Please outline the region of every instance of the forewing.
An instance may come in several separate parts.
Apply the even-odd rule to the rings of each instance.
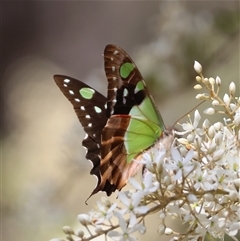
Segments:
[[[107,112],[107,116],[110,116],[102,133],[101,164],[100,171],[102,176],[107,176],[110,183],[116,185],[117,189],[121,189],[126,183],[129,177],[133,175],[136,171],[137,162],[130,162],[154,143],[161,135],[165,127],[160,114],[156,108],[152,98],[149,94],[145,82],[135,64],[125,51],[114,45],[107,45],[104,52],[105,70],[108,81]]]
[[[163,130],[165,129],[163,121],[161,116],[152,98],[147,89],[146,84],[142,76],[134,62],[126,52],[118,46],[110,44],[106,46],[104,53],[105,70],[108,81],[107,111],[108,116],[115,114],[129,114],[133,107],[139,108],[142,116],[156,124]],[[147,97],[148,104],[146,109],[145,105],[141,107],[140,105]]]

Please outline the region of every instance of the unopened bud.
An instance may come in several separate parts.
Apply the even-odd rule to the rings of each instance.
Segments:
[[[216,84],[220,86],[221,85],[221,81],[220,77],[217,76],[216,79]]]
[[[202,72],[202,67],[200,63],[196,61],[194,61],[194,70],[199,74],[203,73]]]
[[[205,114],[212,115],[215,113],[215,109],[214,109],[210,107],[211,108],[208,108],[205,110],[204,111]]]
[[[229,91],[231,95],[234,95],[236,88],[235,83],[233,82],[231,82],[229,86]]]

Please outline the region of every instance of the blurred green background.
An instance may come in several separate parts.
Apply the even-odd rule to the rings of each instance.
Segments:
[[[91,198],[87,207],[84,202],[95,186],[97,180],[89,174],[92,165],[85,158],[85,151],[80,144],[85,135],[70,104],[59,91],[52,78],[53,74],[64,74],[80,79],[105,94],[107,84],[104,72],[102,55],[105,45],[112,43],[120,46],[127,51],[134,60],[143,75],[152,94],[158,105],[166,125],[170,125],[200,102],[194,99],[197,92],[193,90],[196,75],[193,69],[194,59],[202,64],[205,77],[213,77],[220,76],[223,86],[223,92],[228,90],[228,86],[232,80],[237,84],[237,95],[239,96],[239,56],[240,51],[239,22],[239,1],[224,1],[101,1],[14,1],[2,1],[2,31],[1,112],[2,138],[1,143],[2,187],[2,226],[1,235],[3,241],[10,240],[40,241],[63,236],[62,226],[67,225],[78,227],[76,215],[91,210],[95,203],[104,193],[100,193]],[[160,239],[157,233],[158,217],[153,215],[149,220],[147,234],[139,239],[156,241]],[[116,194],[111,198],[115,199]]]

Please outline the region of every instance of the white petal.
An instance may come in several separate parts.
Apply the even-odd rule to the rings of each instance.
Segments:
[[[171,148],[171,154],[172,156],[174,161],[177,162],[182,160],[182,158],[178,150],[176,149],[178,148]]]
[[[129,178],[129,180],[128,180],[130,184],[134,189],[141,190],[142,188],[141,184],[138,182],[133,178]]]
[[[129,200],[124,192],[119,192],[118,197],[121,202],[126,206],[129,206],[130,205],[130,201]]]
[[[136,208],[135,207],[134,211],[139,214],[144,214],[150,209],[146,206],[141,206]]]
[[[194,121],[193,126],[195,129],[198,125],[201,118],[201,117],[198,110],[196,110],[194,114]]]
[[[187,160],[191,160],[193,157],[193,149],[190,149],[185,158]]]

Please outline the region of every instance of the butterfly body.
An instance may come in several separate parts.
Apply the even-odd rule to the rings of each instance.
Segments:
[[[135,161],[144,151],[154,145],[166,132],[162,118],[156,107],[152,98],[148,92],[145,82],[133,61],[124,50],[114,45],[107,45],[104,52],[104,56],[105,70],[108,81],[108,87],[107,98],[89,86],[82,82],[66,76],[59,75],[55,75],[54,79],[59,88],[72,104],[75,111],[87,135],[83,142],[83,146],[87,148],[86,158],[90,160],[94,164],[91,173],[97,176],[98,180],[97,186],[93,191],[90,196],[100,191],[104,191],[109,195],[117,189],[120,190],[127,182],[130,176],[135,174],[139,166],[139,162]]]

